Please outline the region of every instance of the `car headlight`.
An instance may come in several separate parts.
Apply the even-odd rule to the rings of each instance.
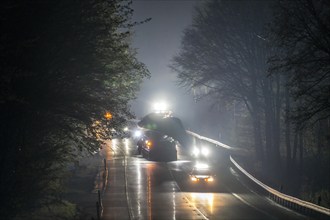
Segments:
[[[206,180],[209,182],[213,182],[214,180],[215,179],[211,176]]]
[[[197,181],[197,178],[194,176],[192,176],[191,179],[194,183],[195,182]]]
[[[193,150],[192,154],[197,157],[199,155],[200,151],[199,149],[195,147]]]
[[[209,154],[209,149],[205,148],[202,148],[201,153],[203,156],[208,156]]]
[[[134,137],[137,138],[142,136],[142,131],[138,130],[137,129],[134,133]]]

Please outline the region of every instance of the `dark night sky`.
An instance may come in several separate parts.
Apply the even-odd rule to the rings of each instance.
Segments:
[[[194,105],[192,96],[182,89],[177,86],[175,73],[171,72],[169,67],[170,61],[175,54],[179,52],[181,39],[183,35],[183,31],[192,21],[192,16],[194,8],[198,1],[177,1],[165,0],[161,1],[153,0],[133,0],[133,5],[134,13],[133,20],[140,21],[150,17],[152,20],[145,24],[139,26],[135,28],[134,45],[138,52],[138,59],[145,63],[151,74],[151,78],[144,81],[137,99],[132,104],[132,109],[136,116],[140,117],[148,113],[152,110],[152,103],[161,99],[166,101],[174,113],[179,116],[193,117],[192,109]]]

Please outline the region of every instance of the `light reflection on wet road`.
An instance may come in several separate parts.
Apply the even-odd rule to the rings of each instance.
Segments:
[[[107,189],[103,198],[103,202],[104,210],[102,219],[145,219],[149,220],[154,219],[209,219],[302,219],[302,216],[281,207],[261,196],[256,195],[242,185],[230,171],[229,167],[221,166],[216,167],[216,171],[217,177],[213,187],[204,186],[200,187],[193,186],[189,181],[188,174],[191,169],[192,164],[188,157],[179,149],[178,161],[166,163],[149,161],[136,154],[135,142],[130,139],[124,139],[118,140],[107,141],[107,146],[103,148],[101,153],[108,160],[109,174],[109,179]]]

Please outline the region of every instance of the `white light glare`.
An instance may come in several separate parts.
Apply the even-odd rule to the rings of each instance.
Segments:
[[[195,166],[196,169],[208,169],[209,167],[209,165],[204,163],[197,162]]]
[[[203,156],[208,156],[209,154],[209,149],[207,148],[202,148],[201,152]]]
[[[155,102],[153,106],[154,110],[154,111],[159,112],[163,112],[168,110],[168,107],[166,103],[164,102],[156,102],[156,104]]]
[[[196,147],[194,148],[192,154],[193,152],[193,155],[197,157],[198,156],[200,152],[198,148]]]
[[[141,137],[142,133],[142,131],[140,130],[136,130],[134,133],[134,137],[136,138]]]

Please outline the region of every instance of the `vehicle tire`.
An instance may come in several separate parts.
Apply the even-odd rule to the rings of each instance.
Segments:
[[[141,149],[142,147],[138,145],[137,148],[137,154],[140,155],[141,155]]]
[[[154,158],[150,155],[150,151],[146,156],[146,157],[148,160],[152,160]]]

